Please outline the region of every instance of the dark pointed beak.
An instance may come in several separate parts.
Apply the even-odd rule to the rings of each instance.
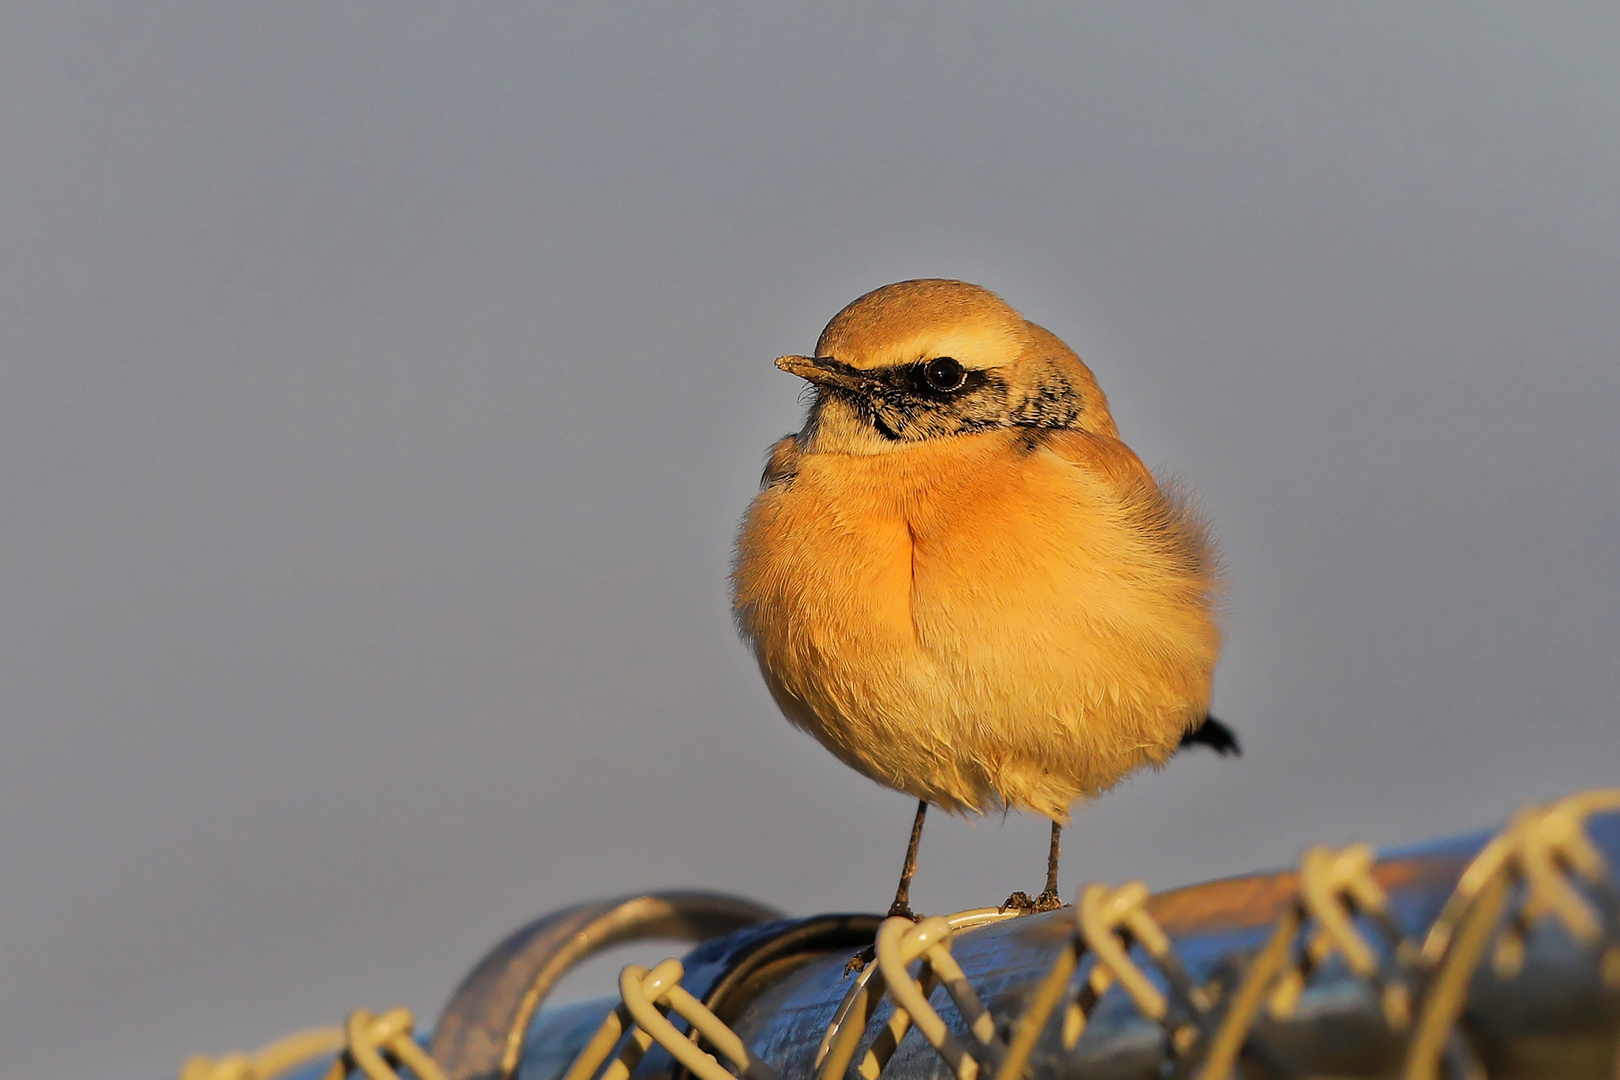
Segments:
[[[777,358],[776,366],[783,371],[799,376],[816,385],[858,391],[865,389],[870,381],[867,373],[828,357],[814,357],[790,355]]]

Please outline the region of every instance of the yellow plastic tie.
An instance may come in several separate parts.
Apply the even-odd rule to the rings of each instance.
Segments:
[[[1168,1014],[1168,999],[1128,956],[1128,945],[1134,940],[1156,959],[1161,959],[1169,953],[1169,939],[1143,907],[1150,891],[1142,881],[1131,881],[1114,891],[1100,884],[1092,884],[1083,891],[1078,906],[1081,936],[1097,958],[1093,979],[1105,983],[1098,987],[1099,995],[1115,980],[1122,985],[1144,1017],[1162,1022]],[[1102,980],[1097,979],[1097,971],[1103,972]]]
[[[1077,928],[1066,947],[1061,951],[1013,1026],[1012,1034],[996,1074],[996,1080],[1022,1080],[1038,1039],[1062,1000],[1088,952],[1095,960],[1077,995],[1066,1007],[1060,1037],[1065,1050],[1075,1049],[1098,1002],[1117,981],[1142,1015],[1163,1025],[1176,1054],[1186,1053],[1195,1043],[1210,1006],[1208,993],[1194,984],[1173,951],[1168,935],[1145,908],[1150,892],[1143,882],[1131,881],[1115,890],[1096,882],[1083,888],[1076,905]],[[1176,1005],[1128,955],[1132,944],[1141,945],[1168,980]]]
[[[1530,930],[1543,918],[1554,917],[1575,940],[1593,949],[1603,944],[1603,918],[1570,882],[1578,876],[1597,888],[1608,888],[1606,863],[1585,832],[1586,820],[1593,814],[1620,811],[1620,789],[1601,789],[1568,797],[1551,806],[1524,809],[1470,863],[1426,937],[1419,957],[1430,974],[1426,996],[1409,1044],[1402,1075],[1405,1080],[1436,1080],[1441,1060],[1466,1000],[1472,976],[1495,939],[1495,965],[1501,975],[1513,975],[1522,963]],[[1522,887],[1524,897],[1516,912],[1507,911],[1516,885]]]
[[[814,1061],[816,1080],[843,1080],[860,1041],[886,995],[894,998],[897,1007],[862,1059],[858,1072],[863,1080],[876,1080],[916,1018],[919,1029],[959,1077],[964,1069],[979,1076],[980,1062],[953,1038],[926,1000],[942,980],[981,1047],[999,1049],[992,1020],[947,948],[951,937],[964,930],[1017,917],[1018,912],[984,907],[916,922],[895,917],[882,924],[874,947],[878,960],[862,969],[844,997],[822,1039]],[[915,981],[909,973],[909,965],[928,955]]]
[[[942,981],[982,1051],[999,1048],[993,1019],[982,1004],[949,950],[953,932],[946,919],[936,916],[915,923],[900,917],[887,918],[876,935],[877,963],[896,1005],[887,1032],[879,1036],[884,1047],[873,1045],[859,1069],[865,1080],[875,1080],[909,1026],[914,1025],[960,1080],[977,1080],[982,1066],[977,1056],[950,1033],[949,1028],[927,1000],[934,985]],[[913,981],[908,966],[920,958],[926,962],[925,978]]]
[[[1371,875],[1376,856],[1369,845],[1357,842],[1339,851],[1320,846],[1309,849],[1302,860],[1298,903],[1314,929],[1299,962],[1280,972],[1270,997],[1270,1012],[1275,1018],[1293,1017],[1310,973],[1338,953],[1353,973],[1376,986],[1386,1021],[1393,1030],[1403,1030],[1410,1020],[1410,995],[1404,982],[1386,980],[1376,951],[1366,941],[1353,922],[1357,914],[1368,915],[1385,927],[1391,945],[1398,950],[1402,942],[1398,931],[1388,920],[1387,896]]]
[[[369,1080],[400,1080],[398,1067],[409,1069],[417,1080],[446,1080],[444,1072],[417,1043],[413,1035],[414,1021],[409,1009],[397,1008],[379,1016],[364,1010],[356,1010],[349,1015],[344,1028],[346,1043],[342,1052],[324,1075],[323,1080],[343,1080],[357,1069]]]
[[[1232,1075],[1249,1034],[1266,1001],[1274,1018],[1294,1016],[1310,974],[1335,953],[1342,955],[1352,972],[1376,986],[1385,1019],[1393,1030],[1404,1030],[1410,1019],[1410,993],[1404,981],[1387,979],[1377,953],[1354,925],[1358,913],[1372,917],[1382,928],[1391,946],[1400,954],[1403,940],[1388,916],[1388,897],[1371,874],[1376,858],[1370,845],[1358,843],[1337,851],[1321,846],[1309,849],[1302,858],[1297,895],[1285,908],[1267,944],[1253,957],[1210,1042],[1198,1075],[1201,1080],[1225,1080]],[[1298,936],[1308,926],[1313,929],[1302,951],[1297,951]]]
[[[322,1056],[339,1053],[345,1045],[344,1033],[341,1028],[329,1027],[292,1034],[251,1054],[231,1053],[217,1059],[202,1055],[193,1056],[182,1065],[178,1080],[272,1080]]]
[[[735,1032],[679,983],[685,972],[678,960],[670,958],[650,969],[628,964],[620,973],[621,1005],[613,1011],[571,1064],[563,1080],[626,1080],[654,1041],[658,1043],[699,1080],[736,1080],[717,1058],[701,1049],[690,1035],[680,1032],[665,1015],[665,1009],[680,1016],[748,1080],[781,1080],[774,1068],[754,1055]],[[617,1056],[612,1053],[627,1031],[631,1034]]]
[[[1051,969],[1039,985],[1015,1023],[1007,1051],[996,1074],[996,1080],[1021,1080],[1038,1039],[1067,991],[1069,983],[1087,951],[1084,941],[1078,934],[1074,934],[1055,960]],[[1074,1043],[1066,1043],[1071,1049]]]
[[[1169,938],[1144,906],[1150,894],[1145,882],[1131,881],[1114,890],[1095,882],[1084,889],[1077,904],[1080,940],[1096,959],[1082,992],[1066,1011],[1062,1034],[1063,1046],[1072,1050],[1083,1033],[1093,1007],[1116,981],[1123,987],[1143,1016],[1166,1025],[1175,1052],[1185,1052],[1197,1037],[1197,1027],[1172,1017],[1171,1001],[1128,956],[1131,944],[1140,944],[1164,974],[1186,1015],[1197,1021],[1209,1008],[1207,992],[1193,984],[1171,948]]]
[[[399,1008],[379,1016],[361,1009],[350,1014],[343,1028],[316,1029],[292,1035],[249,1055],[234,1053],[216,1059],[198,1055],[184,1062],[178,1080],[273,1080],[322,1056],[333,1055],[332,1063],[322,1080],[343,1080],[357,1070],[369,1080],[400,1080],[397,1067],[408,1068],[417,1080],[446,1080],[445,1074],[412,1036],[414,1021],[408,1009]]]

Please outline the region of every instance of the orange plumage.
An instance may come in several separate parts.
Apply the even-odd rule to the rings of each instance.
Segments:
[[[804,429],[773,447],[763,486],[741,525],[733,583],[735,613],[782,712],[847,764],[882,784],[955,812],[1015,808],[1065,822],[1074,801],[1093,797],[1138,768],[1161,765],[1207,715],[1220,640],[1215,617],[1215,565],[1207,529],[1182,498],[1159,483],[1120,438],[1092,373],[1063,343],[985,290],[957,281],[925,280],[893,284],[857,299],[828,324],[812,357],[785,357],[777,363],[818,386]]]

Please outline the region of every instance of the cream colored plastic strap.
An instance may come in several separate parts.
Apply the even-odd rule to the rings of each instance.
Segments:
[[[1072,1050],[1083,1033],[1090,1010],[1115,981],[1123,987],[1143,1016],[1167,1024],[1171,1022],[1170,1001],[1129,957],[1128,946],[1133,942],[1141,945],[1161,969],[1189,1012],[1199,1016],[1209,1008],[1206,994],[1191,982],[1171,949],[1168,937],[1144,907],[1150,891],[1142,881],[1131,881],[1115,890],[1095,883],[1086,887],[1079,898],[1078,913],[1081,941],[1097,957],[1081,999],[1071,1004],[1064,1017],[1063,1046]],[[1180,1024],[1171,1031],[1172,1041],[1178,1052],[1184,1051],[1197,1036],[1197,1029],[1188,1024]]]
[[[1015,1023],[1008,1049],[996,1074],[996,1080],[1021,1080],[1036,1043],[1065,994],[1071,979],[1086,951],[1085,943],[1076,932],[1059,953],[1047,975],[1038,986]],[[1065,1022],[1065,1038],[1069,1025]]]
[[[1358,913],[1367,915],[1384,926],[1391,944],[1399,949],[1401,937],[1388,918],[1387,896],[1371,875],[1377,858],[1371,846],[1358,842],[1338,851],[1319,846],[1306,851],[1300,871],[1300,903],[1314,927],[1301,964],[1284,970],[1271,995],[1270,1012],[1277,1018],[1291,1017],[1295,1013],[1309,973],[1336,953],[1342,955],[1352,972],[1378,987],[1384,1017],[1393,1030],[1403,1030],[1410,1021],[1410,993],[1404,983],[1386,981],[1379,958],[1352,922]]]
[[[934,916],[915,923],[901,917],[888,918],[879,928],[875,945],[878,964],[896,1004],[883,1044],[889,1052],[880,1054],[878,1046],[869,1051],[859,1070],[866,1080],[876,1080],[892,1051],[913,1023],[960,1080],[977,1080],[982,1063],[951,1034],[946,1024],[927,1000],[934,983],[941,981],[966,1022],[981,1051],[999,1048],[993,1017],[985,1009],[949,950],[952,930],[945,918]],[[918,958],[924,959],[930,979],[914,982],[909,973],[909,965]]]
[[[1447,953],[1466,915],[1492,881],[1505,874],[1520,879],[1527,888],[1523,911],[1529,921],[1547,914],[1559,919],[1573,938],[1594,946],[1601,934],[1598,914],[1568,883],[1566,870],[1598,885],[1606,880],[1606,868],[1600,852],[1585,835],[1585,820],[1594,814],[1620,811],[1620,789],[1600,789],[1568,797],[1549,807],[1530,808],[1522,812],[1473,859],[1424,941],[1421,959],[1426,966],[1436,967]]]
[[[1144,882],[1132,881],[1113,891],[1100,884],[1089,885],[1082,894],[1078,908],[1082,938],[1097,957],[1097,970],[1104,979],[1121,983],[1142,1014],[1151,1019],[1163,1021],[1168,1013],[1168,1000],[1128,956],[1126,935],[1138,942],[1156,959],[1169,953],[1169,940],[1157,923],[1147,913],[1143,905],[1150,893]]]
[[[631,1038],[597,1080],[626,1080],[652,1043],[658,1043],[699,1080],[736,1080],[717,1058],[699,1048],[692,1037],[678,1030],[663,1013],[666,1008],[683,1018],[748,1080],[781,1080],[775,1070],[751,1053],[739,1037],[699,1000],[679,985],[685,969],[672,957],[650,970],[638,965],[627,965],[620,974],[621,1005],[611,1014],[569,1068],[564,1080],[593,1080],[628,1028]]]
[[[1060,1038],[1065,1049],[1073,1050],[1086,1028],[1091,1011],[1117,981],[1132,999],[1141,1015],[1165,1025],[1176,1053],[1184,1053],[1195,1043],[1209,1008],[1208,994],[1191,980],[1173,952],[1168,936],[1144,906],[1150,892],[1144,882],[1132,881],[1115,890],[1094,882],[1082,891],[1077,905],[1078,929],[1035,990],[1014,1025],[1011,1040],[998,1069],[995,1080],[1021,1080],[1040,1035],[1068,991],[1069,984],[1088,951],[1096,958],[1085,982],[1066,1009]],[[1140,944],[1165,975],[1177,1000],[1176,1006],[1129,957],[1129,945]]]
[[[1620,789],[1600,789],[1567,798],[1551,806],[1524,810],[1474,858],[1425,939],[1420,958],[1432,972],[1402,1073],[1405,1080],[1434,1080],[1439,1074],[1441,1059],[1465,1002],[1474,971],[1494,938],[1497,944],[1494,961],[1500,974],[1511,975],[1522,965],[1527,933],[1540,918],[1555,917],[1574,940],[1592,949],[1604,944],[1603,918],[1570,882],[1579,876],[1596,889],[1609,890],[1606,862],[1585,833],[1585,821],[1593,814],[1620,811]],[[1523,903],[1503,927],[1502,922],[1515,885],[1523,886]],[[1612,939],[1602,962],[1605,973],[1620,969]]]
[[[824,1035],[814,1061],[817,1080],[843,1080],[863,1035],[891,985],[879,952],[879,962],[867,964],[855,978]],[[987,1031],[988,1016],[960,973],[960,969],[945,949],[946,967],[938,970],[933,962],[926,963],[914,983],[907,967],[923,953],[910,951],[924,942],[906,938],[905,931],[917,924],[901,919],[884,922],[898,947],[898,957],[891,952],[888,970],[895,971],[897,984],[910,987],[925,1003],[942,976],[955,982],[947,987],[966,1016],[971,1008],[975,1017],[983,1013],[987,1020],[979,1022],[975,1031]],[[896,998],[897,1008],[864,1057],[858,1070],[864,1080],[875,1080],[912,1024],[912,1013]],[[991,907],[960,912],[942,919],[951,935],[968,929],[1017,917],[1018,913]],[[943,950],[945,940],[934,926],[934,936]],[[925,1014],[937,1018],[930,1006]],[[974,1003],[964,1009],[963,1001]],[[919,1024],[926,1037],[927,1028]]]
[[[1310,972],[1336,952],[1344,956],[1351,971],[1377,985],[1386,1020],[1394,1030],[1403,1030],[1409,1022],[1410,996],[1406,983],[1386,980],[1377,954],[1352,922],[1358,912],[1371,916],[1382,926],[1390,944],[1399,951],[1403,941],[1388,916],[1387,896],[1371,875],[1376,856],[1367,844],[1353,844],[1337,852],[1327,847],[1311,848],[1302,859],[1297,898],[1286,906],[1269,941],[1252,960],[1210,1042],[1199,1073],[1200,1080],[1225,1080],[1230,1077],[1267,994],[1273,1016],[1293,1016]],[[1308,922],[1315,927],[1302,955],[1296,957],[1296,940]]]
[[[316,1058],[340,1052],[346,1043],[342,1029],[333,1027],[312,1030],[288,1036],[249,1055],[234,1052],[217,1059],[200,1055],[192,1057],[183,1064],[178,1080],[272,1080]]]
[[[401,1080],[395,1066],[407,1067],[417,1080],[446,1080],[445,1074],[413,1037],[413,1018],[408,1009],[399,1008],[378,1016],[362,1009],[350,1014],[345,1025],[346,1047],[325,1074],[323,1080],[341,1080],[350,1075],[350,1064],[370,1080]]]
[[[405,1066],[417,1080],[446,1080],[444,1073],[413,1038],[413,1014],[402,1008],[377,1016],[361,1009],[350,1014],[343,1029],[331,1028],[296,1034],[264,1048],[252,1055],[232,1054],[216,1060],[200,1056],[187,1060],[180,1073],[180,1080],[272,1080],[323,1055],[335,1055],[322,1080],[343,1080],[356,1069],[369,1080],[400,1080],[396,1067]]]

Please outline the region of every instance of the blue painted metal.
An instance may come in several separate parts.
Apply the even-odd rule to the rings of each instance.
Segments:
[[[790,920],[751,927],[701,944],[685,958],[688,989],[711,1002],[751,1048],[789,1080],[812,1080],[815,1051],[849,985],[847,963],[877,918],[845,919],[841,935],[817,920]],[[1499,979],[1486,964],[1476,973],[1462,1027],[1490,1077],[1614,1080],[1620,1027],[1620,990],[1604,984],[1597,957],[1548,923],[1533,932],[1523,969],[1513,979]],[[1370,989],[1336,960],[1315,972],[1292,1019],[1261,1019],[1254,1032],[1263,1052],[1246,1061],[1247,1075],[1381,1077],[1397,1075],[1405,1040],[1387,1029]],[[1150,900],[1149,910],[1171,936],[1177,953],[1196,981],[1235,986],[1248,957],[1265,942],[1279,913],[1294,895],[1295,875],[1286,871],[1231,878],[1162,893]],[[1017,918],[961,933],[951,950],[993,1016],[1015,1019],[1074,931],[1073,910]],[[1166,1035],[1158,1024],[1143,1018],[1118,986],[1101,999],[1079,1044],[1071,1052],[1060,1045],[1057,1017],[1049,1024],[1029,1064],[1036,1080],[1141,1078],[1165,1076]],[[1393,850],[1380,859],[1375,875],[1388,894],[1395,922],[1409,938],[1420,939],[1443,907],[1464,867],[1490,837],[1487,833]],[[609,1011],[616,998],[539,1011],[525,1039],[519,1080],[557,1080]],[[942,1059],[913,1031],[902,1043],[883,1074],[895,1080],[947,1080]],[[1593,818],[1587,832],[1613,866],[1620,865],[1620,814]],[[635,1080],[676,1080],[673,1062],[655,1047],[636,1070]],[[941,990],[932,1001],[960,1037],[967,1033]],[[770,960],[740,979],[727,976],[764,949]],[[875,1033],[891,1012],[886,1004],[870,1026]],[[1382,941],[1370,923],[1362,928],[1369,942]]]

